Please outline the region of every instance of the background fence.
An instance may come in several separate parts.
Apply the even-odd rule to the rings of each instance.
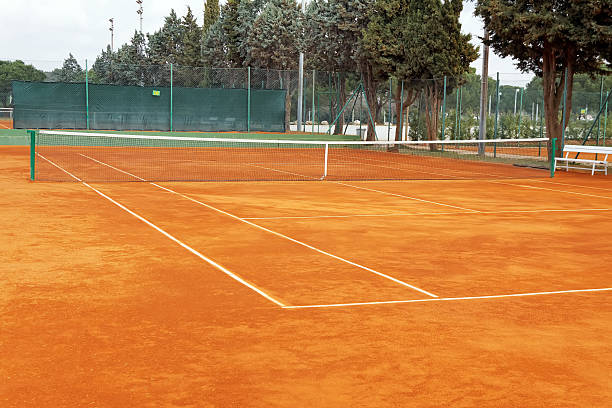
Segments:
[[[395,138],[396,128],[402,127],[401,139],[421,140],[427,138],[425,91],[420,90],[408,104],[398,102],[416,82],[421,82],[420,89],[433,80],[404,81],[404,92],[401,81],[394,79],[380,81],[377,94],[378,110],[372,113],[361,92],[347,104],[348,98],[361,81],[359,73],[344,73],[309,70],[304,71],[304,83],[302,129],[297,126],[298,72],[249,68],[216,68],[157,65],[121,64],[99,61],[89,68],[86,62],[66,73],[61,62],[30,62],[37,66],[44,66],[46,83],[75,84],[74,98],[80,98],[85,84],[89,87],[89,108],[85,106],[85,121],[89,109],[89,127],[93,129],[135,129],[134,122],[141,129],[175,130],[300,131],[311,133],[325,133],[333,122],[332,132],[353,135],[363,133],[369,114],[376,118],[376,132],[379,139]],[[545,134],[542,81],[522,74],[500,74],[488,80],[489,89],[487,105],[487,138],[539,137]],[[473,73],[460,78],[446,78],[446,92],[440,84],[441,101],[436,132],[438,138],[453,139],[470,139],[478,136],[480,97],[480,77]],[[612,121],[608,121],[609,105],[605,102],[610,89],[610,80],[597,79],[587,86],[583,77],[575,80],[571,112],[565,136],[569,140],[582,140],[588,135],[595,143],[609,143]],[[10,85],[0,84],[0,103],[5,107],[15,107],[15,99]],[[82,105],[75,109],[72,102],[58,100],[53,109],[64,111],[74,110],[82,115]],[[164,103],[167,108],[147,117],[147,104]],[[280,96],[258,91],[284,91],[284,102],[281,110]],[[73,125],[60,127],[87,128],[87,123],[75,120]],[[162,92],[156,103],[150,92],[154,90]],[[15,127],[23,126],[16,111]],[[172,87],[172,101],[166,100]],[[40,116],[44,114],[44,109],[38,108]],[[443,84],[443,77],[435,81]],[[397,115],[401,108],[405,115]],[[43,127],[60,125],[51,123]]]

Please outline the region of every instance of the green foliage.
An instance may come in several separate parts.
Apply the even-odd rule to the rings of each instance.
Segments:
[[[61,82],[79,82],[85,80],[85,72],[71,53],[70,53],[68,58],[66,58],[61,69],[57,70],[57,80]]]
[[[220,14],[219,1],[217,0],[205,0],[204,18],[202,30],[202,40],[204,41],[207,33],[210,28],[218,19]]]
[[[176,63],[187,66],[198,66],[200,61],[201,48],[200,44],[202,35],[202,31],[198,25],[190,7],[188,7],[186,15],[181,19],[180,30],[181,37],[179,49],[179,54]]]
[[[524,71],[532,71],[542,78],[543,97],[545,106],[547,134],[549,138],[561,138],[563,120],[568,122],[572,107],[573,80],[576,73],[599,74],[607,74],[612,66],[612,2],[597,0],[544,0],[540,1],[478,0],[476,10],[476,14],[482,17],[490,34],[489,43],[498,55],[515,59],[519,68]],[[566,88],[568,103],[565,119],[557,115]],[[564,78],[567,71],[567,84]]]
[[[151,35],[148,34],[148,53],[149,59],[152,64],[156,64],[177,63],[181,56],[182,42],[184,37],[183,32],[183,27],[181,23],[181,19],[177,16],[174,10],[171,10],[170,15],[166,17],[163,27]]]
[[[609,1],[593,0],[544,0],[536,1],[494,0],[477,0],[476,14],[482,17],[490,33],[490,44],[498,55],[517,59],[517,67],[525,72],[532,71],[541,77],[546,68],[544,59],[548,53],[554,58],[551,68],[561,73],[571,63],[576,73],[592,73],[601,72],[604,68],[602,62],[607,61],[609,68],[612,61],[612,5]]]
[[[13,80],[36,81],[44,81],[46,76],[44,72],[37,69],[31,65],[26,65],[22,60],[10,61],[6,61],[0,60],[0,106],[5,107],[10,106],[11,102],[9,97],[11,90],[11,83]]]
[[[249,52],[247,58],[247,64],[255,67],[262,68],[285,70],[296,69],[298,65],[299,52],[302,47],[303,38],[302,34],[303,26],[303,16],[294,0],[272,0],[267,3],[262,12],[254,22],[251,34],[248,39]]]

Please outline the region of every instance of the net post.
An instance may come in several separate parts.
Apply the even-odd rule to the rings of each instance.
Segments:
[[[29,130],[27,131],[30,137],[30,180],[33,181],[35,180],[35,154],[36,136],[36,132],[33,130]]]
[[[250,119],[251,111],[251,68],[249,65],[247,68],[247,132],[251,133],[250,132],[250,125],[251,117]]]
[[[170,132],[174,131],[173,130],[173,63],[171,63],[170,66]]]
[[[85,63],[85,83],[86,103],[86,127],[88,131],[90,128],[90,124],[89,103],[89,97],[88,76],[88,61],[86,58]]]
[[[328,159],[329,147],[329,143],[327,143],[325,144],[324,163],[324,173],[322,179],[324,179],[327,177],[328,169]]]
[[[550,177],[553,178],[555,173],[555,169],[556,143],[557,139],[553,138],[551,141],[551,147],[550,152],[551,150],[550,159]]]

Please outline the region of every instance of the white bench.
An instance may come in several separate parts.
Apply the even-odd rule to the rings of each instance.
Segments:
[[[583,163],[591,165],[591,172],[592,176],[596,171],[603,171],[607,176],[608,160],[608,156],[612,154],[612,147],[578,145],[570,145],[566,144],[563,149],[564,157],[555,157],[555,171],[557,167],[557,162],[565,162],[565,165],[561,164],[561,168],[565,168],[565,170],[574,169],[588,170],[589,169],[584,167],[570,166],[569,163]],[[597,156],[597,160],[595,159],[578,158],[574,158],[578,153],[603,156],[604,157]],[[603,166],[600,170],[597,166]],[[569,157],[571,153],[573,157]]]

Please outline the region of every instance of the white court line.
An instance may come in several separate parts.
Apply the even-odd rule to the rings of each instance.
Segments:
[[[327,256],[377,275],[389,280],[427,295],[431,297],[437,297],[437,295],[388,275],[374,270],[365,266],[330,253],[298,240],[259,225],[200,201],[186,195],[154,183],[150,181],[150,184],[161,189],[177,195],[198,204],[259,229],[295,243]],[[137,176],[119,169],[113,166],[94,159],[84,155],[83,156],[91,159],[96,162],[130,175],[140,180],[147,181]]]
[[[321,304],[294,306],[285,306],[284,309],[297,309],[320,308],[332,308],[357,306],[374,305],[393,304],[412,303],[435,302],[452,301],[492,299],[518,297],[538,296],[562,294],[612,291],[612,288],[598,288],[594,289],[585,289],[571,290],[555,291],[537,292],[480,296],[455,297],[439,298],[434,299],[430,298],[409,300],[389,301],[359,302],[352,303]]]
[[[600,187],[588,186],[577,184],[562,183],[558,182],[554,182],[543,180],[532,180],[535,182],[563,185],[568,186],[585,188],[601,190],[606,191],[612,191],[612,188],[604,188]]]
[[[238,276],[227,269],[176,238],[167,232],[138,214],[106,195],[74,175],[40,154],[38,152],[37,155],[83,184],[84,185],[125,211],[142,221],[182,247],[206,262],[217,269],[221,271],[235,280],[251,289],[265,298],[279,306],[283,307],[287,306],[282,303],[258,288]]]
[[[388,195],[399,197],[426,203],[458,209],[475,213],[480,213],[480,211],[462,207],[437,202],[418,198],[404,195],[400,194],[394,193],[358,186],[337,181],[333,181],[334,183],[354,188],[359,189],[376,192],[383,194]]]
[[[597,195],[582,193],[570,191],[560,190],[547,188],[520,184],[510,183],[495,181],[488,181],[493,183],[519,187],[531,189],[534,189],[550,191],[562,193],[592,197],[605,199],[612,200],[612,197],[601,196]]]
[[[307,219],[330,218],[342,218],[365,217],[383,217],[406,216],[434,216],[457,215],[475,214],[490,215],[496,214],[529,213],[567,212],[599,212],[612,211],[612,208],[588,208],[586,209],[552,209],[530,210],[512,210],[490,211],[479,211],[478,213],[461,211],[451,212],[428,212],[406,213],[374,214],[362,214],[340,215],[301,216],[287,216],[265,217],[241,217],[246,220],[265,220],[288,219]]]
[[[379,193],[408,199],[431,204],[453,208],[475,213],[479,213],[480,211],[475,210],[432,201],[421,199],[414,197],[393,193],[388,192],[354,185],[343,182],[330,180],[326,180],[326,182],[333,183],[345,186]],[[252,165],[258,167],[269,170],[290,174],[308,178],[317,179],[311,176],[306,176],[301,174],[280,170],[267,168],[262,166]]]

